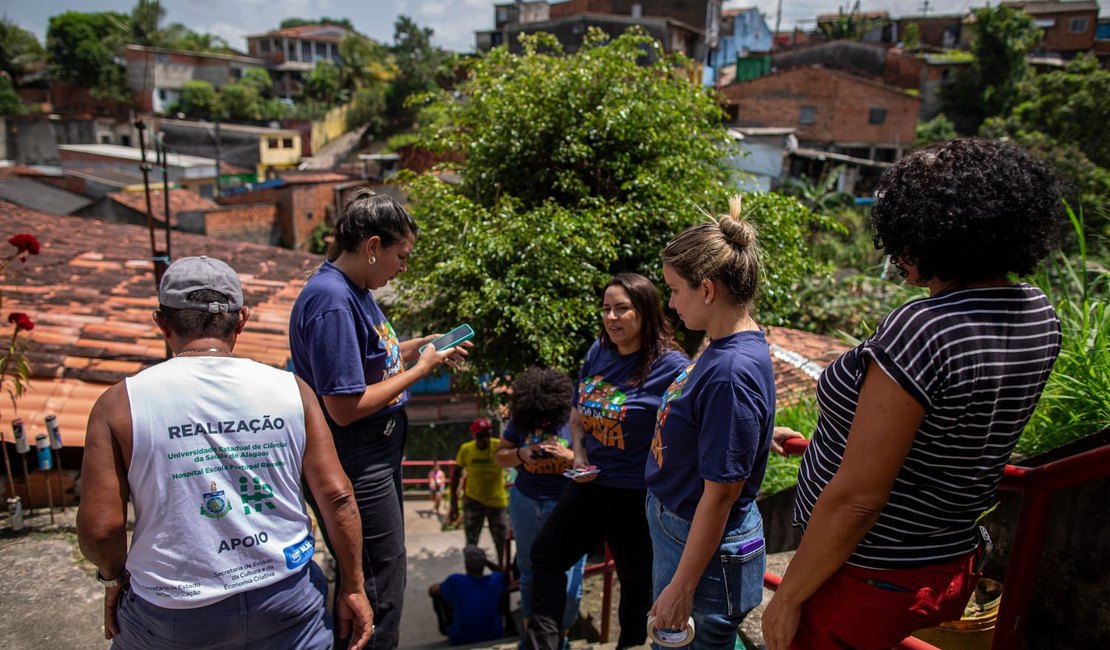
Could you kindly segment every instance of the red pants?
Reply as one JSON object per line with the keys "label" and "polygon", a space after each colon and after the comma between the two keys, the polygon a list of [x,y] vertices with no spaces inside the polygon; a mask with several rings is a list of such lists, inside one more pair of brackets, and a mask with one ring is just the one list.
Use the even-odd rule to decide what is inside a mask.
{"label": "red pants", "polygon": [[934,626],[943,621],[959,619],[980,578],[972,572],[978,550],[964,557],[936,564],[908,569],[877,570],[845,565],[832,576],[803,605],[799,628],[791,646],[791,650],[887,650],[918,629]]}

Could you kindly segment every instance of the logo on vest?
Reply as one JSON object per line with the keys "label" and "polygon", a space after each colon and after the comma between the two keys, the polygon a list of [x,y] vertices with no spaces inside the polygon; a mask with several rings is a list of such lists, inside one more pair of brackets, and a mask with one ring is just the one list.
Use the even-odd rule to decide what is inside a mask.
{"label": "logo on vest", "polygon": [[219,519],[225,516],[232,510],[232,506],[224,496],[225,492],[222,490],[217,490],[217,485],[214,481],[210,483],[210,493],[202,493],[202,504],[200,508],[200,514],[207,517],[215,519]]}
{"label": "logo on vest", "polygon": [[[254,508],[253,513],[260,513],[264,507],[268,507],[271,511],[277,509],[270,500],[273,498],[273,491],[270,485],[262,482],[260,478],[256,476],[251,482],[245,477],[240,477],[239,482],[240,495],[244,508],[244,512],[247,516],[252,514],[252,503]],[[253,484],[253,491],[250,490]]]}

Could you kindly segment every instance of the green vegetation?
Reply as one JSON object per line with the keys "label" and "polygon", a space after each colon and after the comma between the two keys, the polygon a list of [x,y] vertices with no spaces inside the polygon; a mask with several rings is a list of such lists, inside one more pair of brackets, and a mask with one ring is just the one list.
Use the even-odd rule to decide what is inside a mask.
{"label": "green vegetation", "polygon": [[1018,452],[1027,456],[1057,447],[1110,426],[1110,271],[1105,264],[1089,259],[1081,220],[1069,207],[1068,212],[1077,236],[1078,255],[1070,258],[1060,255],[1032,279],[1050,298],[1061,321],[1062,348],[1039,404],[1017,447]]}
{"label": "green vegetation", "polygon": [[[445,330],[465,320],[478,330],[473,366],[479,372],[511,373],[537,363],[566,370],[576,369],[597,328],[596,308],[601,289],[614,271],[635,270],[659,280],[661,248],[677,231],[725,209],[729,172],[722,163],[730,145],[716,104],[706,91],[674,73],[686,60],[667,56],[656,41],[640,33],[627,33],[609,42],[604,34],[592,30],[579,52],[564,56],[554,38],[544,35],[524,38],[525,52],[518,57],[501,48],[469,63],[469,78],[455,93],[439,92],[431,114],[443,117],[423,128],[419,146],[437,152],[466,152],[465,160],[441,165],[458,176],[452,184],[433,173],[405,178],[422,235],[401,289],[403,320]],[[769,236],[765,240],[768,279],[761,314],[777,323],[775,310],[791,303],[790,288],[822,269],[806,253],[806,238],[817,218],[794,199],[775,195],[749,195],[744,212]]]}
{"label": "green vegetation", "polygon": [[927,121],[918,123],[916,127],[916,132],[914,144],[915,148],[956,138],[958,134],[952,121],[942,113]]}
{"label": "green vegetation", "polygon": [[0,76],[7,75],[13,86],[18,84],[21,77],[36,66],[44,64],[46,59],[46,52],[33,33],[21,28],[5,16],[0,21],[0,72]]}
{"label": "green vegetation", "polygon": [[[787,427],[799,432],[808,438],[816,428],[818,412],[815,397],[805,396],[796,402],[778,409],[775,416],[775,426]],[[773,494],[796,484],[801,456],[782,457],[773,452],[769,455],[767,468],[761,488],[761,494]]]}
{"label": "green vegetation", "polygon": [[14,89],[10,80],[6,77],[0,75],[0,115],[22,114],[27,112],[26,106],[22,102],[21,98]]}

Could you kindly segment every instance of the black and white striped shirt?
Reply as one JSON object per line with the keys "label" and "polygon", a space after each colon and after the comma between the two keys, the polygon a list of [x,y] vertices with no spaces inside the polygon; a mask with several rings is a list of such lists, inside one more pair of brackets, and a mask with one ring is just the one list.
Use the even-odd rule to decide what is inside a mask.
{"label": "black and white striped shirt", "polygon": [[890,498],[873,527],[862,540],[847,563],[870,568],[902,568],[925,565],[961,556],[976,547],[975,520],[989,506],[1005,465],[1044,388],[1060,347],[1060,325],[1044,293],[1029,285],[951,291],[905,304],[886,317],[870,339],[829,365],[818,382],[819,422],[801,464],[793,524],[805,527],[818,496],[839,468],[856,408],[867,362],[873,362],[925,407],[926,415],[896,480]]}

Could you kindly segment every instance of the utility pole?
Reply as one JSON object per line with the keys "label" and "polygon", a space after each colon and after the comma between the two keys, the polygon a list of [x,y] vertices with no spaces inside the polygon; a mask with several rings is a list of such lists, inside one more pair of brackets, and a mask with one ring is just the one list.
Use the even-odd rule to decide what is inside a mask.
{"label": "utility pole", "polygon": [[923,4],[921,8],[923,18],[928,16],[929,11],[930,7],[930,0],[923,0]]}
{"label": "utility pole", "polygon": [[158,141],[160,145],[163,186],[164,208],[164,227],[165,233],[166,254],[167,261],[172,260],[171,229],[170,184],[168,178],[168,155],[163,133],[159,133]]}
{"label": "utility pole", "polygon": [[[145,134],[146,125],[141,118],[135,121],[135,126],[138,132],[141,154],[141,168],[145,192],[146,205],[155,288],[155,294],[157,297],[160,287],[160,282],[169,262],[168,254],[157,249],[150,191],[149,176],[152,166],[147,162]],[[167,341],[165,345],[166,358],[170,358],[172,354]],[[164,192],[168,189],[163,187]]]}
{"label": "utility pole", "polygon": [[215,193],[217,201],[220,197],[222,192],[221,183],[221,148],[220,125],[220,116],[218,110],[215,115],[214,123],[215,137],[215,156],[216,164]]}

